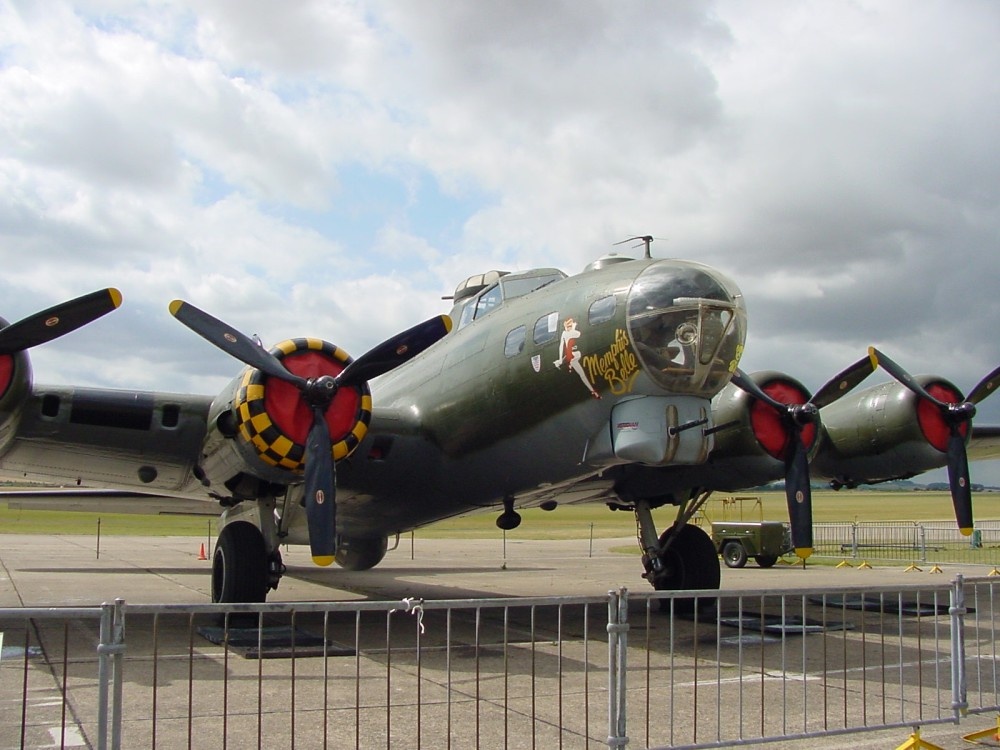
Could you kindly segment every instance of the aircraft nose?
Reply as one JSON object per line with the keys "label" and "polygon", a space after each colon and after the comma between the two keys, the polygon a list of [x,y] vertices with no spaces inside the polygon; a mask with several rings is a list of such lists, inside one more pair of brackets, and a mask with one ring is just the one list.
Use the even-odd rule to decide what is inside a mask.
{"label": "aircraft nose", "polygon": [[746,338],[746,313],[742,295],[735,283],[715,269],[696,263],[663,260],[650,265],[635,279],[628,295],[627,310],[627,325],[643,369],[657,384],[672,393],[711,397],[725,386],[738,363]]}

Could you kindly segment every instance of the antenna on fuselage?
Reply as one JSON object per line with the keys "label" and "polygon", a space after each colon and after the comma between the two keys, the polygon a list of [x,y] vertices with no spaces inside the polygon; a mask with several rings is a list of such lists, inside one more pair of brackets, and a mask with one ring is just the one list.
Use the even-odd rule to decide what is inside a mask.
{"label": "antenna on fuselage", "polygon": [[644,257],[647,259],[651,259],[651,244],[654,238],[649,235],[643,236],[634,236],[613,244],[618,245],[637,240],[641,240],[644,246]]}

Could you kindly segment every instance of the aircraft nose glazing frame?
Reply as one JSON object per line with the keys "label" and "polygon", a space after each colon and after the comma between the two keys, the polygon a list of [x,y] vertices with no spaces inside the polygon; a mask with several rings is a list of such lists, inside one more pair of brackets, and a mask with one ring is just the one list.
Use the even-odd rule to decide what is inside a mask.
{"label": "aircraft nose glazing frame", "polygon": [[711,397],[725,386],[738,364],[746,337],[746,313],[742,296],[735,284],[717,272],[697,264],[671,261],[654,263],[641,274],[633,284],[628,297],[628,330],[643,369],[658,386],[672,393]]}

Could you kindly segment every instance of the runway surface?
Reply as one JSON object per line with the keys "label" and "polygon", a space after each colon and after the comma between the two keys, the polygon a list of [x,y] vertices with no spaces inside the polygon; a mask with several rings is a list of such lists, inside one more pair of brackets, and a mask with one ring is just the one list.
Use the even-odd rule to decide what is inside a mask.
{"label": "runway surface", "polygon": [[[553,541],[426,539],[404,537],[379,566],[369,571],[351,572],[335,567],[319,568],[312,564],[306,547],[281,548],[288,572],[268,601],[396,600],[411,597],[442,599],[515,596],[602,595],[615,588],[647,591],[635,539]],[[211,559],[199,560],[202,549],[211,558],[213,540],[187,537],[101,537],[77,536],[7,535],[0,535],[0,607],[37,607],[99,604],[121,598],[130,603],[209,603]],[[805,567],[780,564],[770,569],[760,569],[752,562],[738,571],[722,567],[722,588],[732,590],[941,583],[959,573],[971,576],[986,574],[982,567],[953,565],[936,574],[925,570],[906,572],[903,567],[875,565],[872,569],[836,568],[828,562]]]}
{"label": "runway surface", "polygon": [[[603,596],[610,590],[625,587],[634,592],[647,591],[634,539],[550,541],[435,539],[404,538],[377,568],[359,573],[313,566],[306,548],[282,549],[288,572],[268,601],[398,601],[406,598],[447,599],[536,596]],[[129,604],[197,604],[210,602],[210,559],[199,559],[202,550],[211,558],[212,539],[185,537],[102,537],[70,536],[0,535],[0,608],[83,606],[123,599]],[[949,566],[939,574],[925,570],[906,572],[902,566],[835,568],[830,564],[802,566],[781,565],[762,570],[751,563],[740,571],[722,567],[722,589],[734,591],[760,589],[776,591],[807,587],[830,590],[842,587],[946,584],[959,572],[969,577],[985,575],[987,571],[969,566]],[[896,730],[792,743],[771,743],[767,747],[895,747],[906,739],[907,731]],[[925,727],[922,737],[946,748],[964,747],[960,735],[992,725],[992,717],[971,717],[960,726],[945,725]],[[184,645],[188,640],[181,622],[174,626],[163,620],[161,638]],[[141,621],[130,625],[131,655],[141,652],[146,629]],[[597,632],[602,613],[595,612]]]}

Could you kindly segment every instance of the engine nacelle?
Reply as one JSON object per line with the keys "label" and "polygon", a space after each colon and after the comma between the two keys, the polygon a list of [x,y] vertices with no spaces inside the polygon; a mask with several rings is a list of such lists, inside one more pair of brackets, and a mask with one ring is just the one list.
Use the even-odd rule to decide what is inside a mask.
{"label": "engine nacelle", "polygon": [[[30,362],[27,351],[21,351],[8,354],[0,354],[0,456],[4,453],[10,444],[15,434],[30,393],[32,380]],[[0,317],[0,328],[7,327],[7,322]]]}
{"label": "engine nacelle", "polygon": [[[917,396],[900,382],[892,381],[848,396],[824,408],[821,413],[824,436],[821,447],[812,463],[813,476],[831,479],[835,484],[848,486],[910,477],[946,465],[949,429],[938,408]],[[950,382],[932,375],[913,378],[940,401],[953,403],[962,401],[962,393]],[[963,425],[963,431],[968,437],[968,425]]]}
{"label": "engine nacelle", "polygon": [[[262,482],[285,485],[301,481],[304,464],[306,440],[313,421],[312,411],[296,386],[248,367],[214,399],[209,415],[209,430],[200,464],[203,480],[219,496],[249,499],[259,496]],[[325,414],[332,441],[332,454],[335,461],[347,457],[365,437],[371,417],[372,400],[367,383],[340,387]],[[345,352],[329,342],[311,338],[299,338],[280,342],[270,351],[291,372],[305,379],[338,375],[352,360]]]}
{"label": "engine nacelle", "polygon": [[[709,460],[713,469],[712,484],[714,488],[725,491],[733,491],[752,486],[761,485],[782,478],[785,474],[785,463],[794,447],[793,434],[774,409],[730,383],[713,399],[713,420],[715,427],[715,447]],[[779,402],[803,404],[809,400],[811,394],[799,381],[784,373],[767,371],[751,374],[751,378],[767,393]],[[812,424],[803,429],[803,437],[807,446],[815,447],[816,430]]]}

